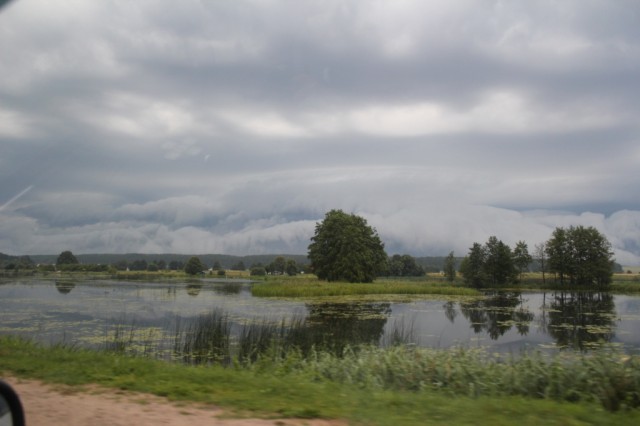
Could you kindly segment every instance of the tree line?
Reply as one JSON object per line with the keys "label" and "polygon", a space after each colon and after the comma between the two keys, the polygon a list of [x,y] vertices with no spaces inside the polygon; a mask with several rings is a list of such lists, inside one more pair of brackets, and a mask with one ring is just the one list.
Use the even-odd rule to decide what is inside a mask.
{"label": "tree line", "polygon": [[[529,253],[527,242],[518,241],[513,249],[493,235],[483,244],[475,242],[461,262],[459,270],[466,284],[477,288],[506,285],[517,282],[528,269],[534,258],[540,264],[544,281],[546,272],[550,272],[559,283],[585,287],[606,287],[611,283],[614,267],[613,253],[606,237],[593,227],[573,226],[567,228],[559,227],[554,230],[549,240],[535,247],[534,254]],[[377,277],[385,274],[396,275],[424,275],[412,257],[396,255],[390,258],[385,253],[384,244],[375,230],[362,217],[339,210],[330,210],[323,221],[316,223],[315,232],[308,249],[308,256],[311,262],[311,270],[321,279],[329,281],[371,282]],[[450,252],[443,263],[443,271],[448,281],[454,281],[456,273],[454,252]]]}
{"label": "tree line", "polygon": [[[475,242],[460,263],[459,271],[467,285],[479,288],[504,285],[517,282],[535,259],[538,263],[545,279],[545,273],[551,273],[560,284],[587,287],[607,287],[611,282],[614,265],[610,242],[594,227],[572,226],[568,228],[557,227],[548,241],[535,247],[532,255],[525,241],[518,241],[513,249],[493,235],[483,244]],[[256,262],[247,269],[243,260],[238,260],[230,269],[250,270],[252,275],[293,275],[312,272],[320,279],[330,281],[369,282],[380,276],[423,276],[426,270],[416,262],[415,258],[407,254],[387,256],[383,243],[376,231],[364,218],[338,210],[330,210],[323,221],[316,223],[315,232],[308,247],[308,263],[302,264],[295,259],[278,256],[269,263]],[[148,263],[142,258],[129,263],[124,259],[109,266],[96,265],[101,273],[106,268],[155,271],[167,269],[182,270],[193,275],[203,273],[207,268],[198,256],[192,256],[184,263],[174,260]],[[77,258],[69,251],[64,251],[58,257],[56,263],[57,270],[90,271],[88,265],[81,266]],[[442,269],[447,280],[454,282],[456,275],[456,259],[451,251],[444,261]],[[222,265],[216,260],[210,269],[224,272]],[[23,258],[22,264],[32,261],[27,258]]]}
{"label": "tree line", "polygon": [[546,281],[545,273],[553,273],[553,279],[561,285],[569,285],[575,287],[590,287],[603,288],[608,286],[611,282],[614,269],[613,253],[609,241],[595,227],[571,226],[569,228],[557,227],[547,241],[534,247],[534,254],[530,254],[526,243],[520,240],[513,249],[492,235],[484,245],[475,242],[461,263],[460,270],[466,284],[477,288],[504,285],[517,282],[535,258]]}

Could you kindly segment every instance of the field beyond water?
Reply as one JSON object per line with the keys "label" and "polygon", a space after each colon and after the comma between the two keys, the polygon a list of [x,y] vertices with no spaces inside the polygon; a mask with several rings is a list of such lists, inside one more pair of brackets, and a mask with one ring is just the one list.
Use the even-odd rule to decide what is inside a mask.
{"label": "field beyond water", "polygon": [[383,425],[448,424],[532,425],[547,424],[599,424],[634,425],[640,422],[640,361],[637,356],[624,356],[612,350],[590,355],[568,354],[552,357],[538,355],[498,359],[482,351],[464,350],[419,350],[407,347],[355,349],[342,357],[320,352],[306,359],[293,354],[285,358],[267,357],[248,364],[237,361],[227,368],[219,365],[192,366],[118,354],[104,351],[93,351],[60,345],[47,348],[21,339],[0,336],[0,373],[75,386],[92,383],[117,389],[150,393],[178,401],[190,401],[216,404],[240,416],[316,418],[343,419],[352,424]]}

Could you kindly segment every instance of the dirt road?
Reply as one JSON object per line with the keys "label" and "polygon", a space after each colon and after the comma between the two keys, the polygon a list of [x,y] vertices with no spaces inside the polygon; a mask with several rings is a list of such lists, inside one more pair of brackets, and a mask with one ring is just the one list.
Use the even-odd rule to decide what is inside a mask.
{"label": "dirt road", "polygon": [[190,404],[175,404],[163,398],[151,395],[120,391],[92,386],[77,388],[46,384],[33,380],[25,380],[12,377],[4,377],[17,391],[25,408],[27,426],[139,426],[154,425],[187,426],[211,425],[220,426],[341,426],[346,423],[336,421],[297,419],[266,420],[262,419],[234,419],[224,418],[225,412],[219,408]]}

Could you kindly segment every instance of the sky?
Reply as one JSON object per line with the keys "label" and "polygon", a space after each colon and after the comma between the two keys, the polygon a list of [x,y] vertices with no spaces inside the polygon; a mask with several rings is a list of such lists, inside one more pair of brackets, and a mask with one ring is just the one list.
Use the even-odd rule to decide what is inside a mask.
{"label": "sky", "polygon": [[16,0],[0,11],[0,251],[6,254],[133,253],[305,254],[317,224],[331,208],[361,215],[377,230],[388,252],[416,256],[465,255],[471,245],[494,235],[511,246],[523,239],[531,248],[549,238],[556,226],[594,226],[610,240],[618,263],[640,266],[640,1],[481,1],[208,0],[154,1]]}

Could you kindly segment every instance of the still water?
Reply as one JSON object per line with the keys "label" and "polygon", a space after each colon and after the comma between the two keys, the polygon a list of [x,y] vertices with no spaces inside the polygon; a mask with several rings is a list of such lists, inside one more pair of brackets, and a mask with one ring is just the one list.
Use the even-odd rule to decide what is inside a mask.
{"label": "still water", "polygon": [[307,303],[300,301],[252,298],[249,282],[205,282],[201,284],[173,283],[139,283],[104,281],[75,281],[17,280],[0,282],[0,333],[26,336],[45,343],[64,343],[98,347],[119,324],[145,331],[155,339],[168,338],[179,323],[216,310],[225,312],[236,331],[244,325],[257,322],[279,322],[293,318],[302,319],[310,334],[351,344],[370,343],[384,346],[400,341],[424,347],[445,348],[454,346],[485,347],[492,352],[515,353],[530,349],[554,350],[563,349],[589,350],[604,342],[619,345],[628,353],[640,353],[640,297],[602,293],[518,292],[489,293],[485,298],[460,301],[433,300],[391,301],[353,301],[341,303],[328,300]]}

